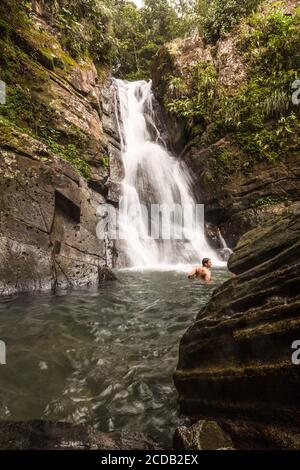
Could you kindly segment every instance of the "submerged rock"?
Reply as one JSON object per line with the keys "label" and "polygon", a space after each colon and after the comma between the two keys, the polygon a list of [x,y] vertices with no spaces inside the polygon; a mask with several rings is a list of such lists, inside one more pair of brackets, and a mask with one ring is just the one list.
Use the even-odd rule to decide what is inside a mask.
{"label": "submerged rock", "polygon": [[207,306],[202,309],[196,320],[181,340],[178,365],[174,378],[179,395],[180,410],[192,420],[207,419],[216,421],[231,436],[237,448],[273,448],[300,449],[300,419],[299,402],[300,366],[292,364],[293,342],[300,339],[300,204],[295,202],[288,214],[280,220],[262,225],[243,236],[229,262],[229,269],[238,276],[230,280],[216,290]]}
{"label": "submerged rock", "polygon": [[200,421],[189,427],[182,426],[177,428],[174,435],[173,446],[175,450],[233,450],[233,445],[231,440],[215,421]]}
{"label": "submerged rock", "polygon": [[17,422],[0,422],[0,450],[152,450],[159,449],[159,445],[150,438],[141,433],[131,433],[127,432],[113,433],[102,433],[89,426],[85,426],[81,425],[75,426],[69,423],[61,422],[56,423],[52,422],[37,420],[39,421]]}

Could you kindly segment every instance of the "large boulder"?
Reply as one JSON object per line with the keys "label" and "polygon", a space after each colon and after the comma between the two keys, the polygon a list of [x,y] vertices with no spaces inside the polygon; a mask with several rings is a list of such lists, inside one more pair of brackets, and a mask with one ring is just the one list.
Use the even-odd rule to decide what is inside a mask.
{"label": "large boulder", "polygon": [[250,448],[254,447],[300,449],[300,420],[299,403],[300,367],[292,362],[294,340],[300,340],[300,205],[296,202],[282,219],[264,224],[243,236],[229,262],[229,269],[237,275],[216,290],[210,302],[200,312],[194,324],[190,327],[181,340],[178,365],[174,378],[179,395],[180,410],[194,421],[201,419],[210,419],[218,422],[229,434],[238,448]]}

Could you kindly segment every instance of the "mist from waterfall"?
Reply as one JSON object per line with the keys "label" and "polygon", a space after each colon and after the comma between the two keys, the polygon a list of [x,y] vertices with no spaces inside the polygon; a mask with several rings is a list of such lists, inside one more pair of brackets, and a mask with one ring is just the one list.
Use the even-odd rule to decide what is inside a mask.
{"label": "mist from waterfall", "polygon": [[[122,231],[122,237],[125,241],[125,250],[130,266],[150,268],[154,267],[161,268],[172,266],[198,264],[203,257],[209,257],[218,265],[223,265],[205,239],[203,220],[196,220],[196,203],[193,196],[191,178],[187,168],[174,157],[167,149],[163,139],[156,125],[154,106],[155,100],[151,89],[152,83],[144,81],[130,82],[115,79],[118,95],[116,107],[116,114],[118,122],[122,148],[122,156],[125,174],[122,184],[123,194],[120,203],[120,223]],[[172,216],[160,218],[154,217],[152,209],[162,204],[167,213],[169,208]],[[149,237],[149,226],[155,233],[161,235],[157,237]]]}

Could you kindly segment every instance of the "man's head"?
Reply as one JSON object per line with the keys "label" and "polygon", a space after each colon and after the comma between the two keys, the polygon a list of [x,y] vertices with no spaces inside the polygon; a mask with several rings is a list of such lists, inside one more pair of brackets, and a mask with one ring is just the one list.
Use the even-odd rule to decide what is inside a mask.
{"label": "man's head", "polygon": [[211,268],[212,266],[212,261],[208,258],[204,258],[202,261],[202,263],[203,267],[207,268]]}

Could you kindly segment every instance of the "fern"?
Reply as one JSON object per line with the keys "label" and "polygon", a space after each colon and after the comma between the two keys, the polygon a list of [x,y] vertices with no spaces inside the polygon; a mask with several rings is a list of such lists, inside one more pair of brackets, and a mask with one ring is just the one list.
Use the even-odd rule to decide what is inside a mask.
{"label": "fern", "polygon": [[277,118],[286,114],[289,110],[291,106],[291,99],[289,94],[284,90],[277,90],[275,89],[265,100],[262,104],[262,108],[265,118]]}

